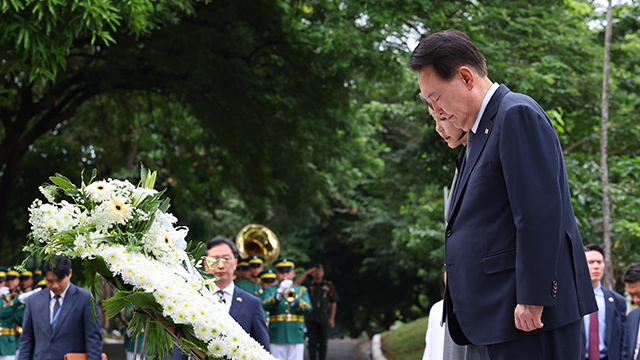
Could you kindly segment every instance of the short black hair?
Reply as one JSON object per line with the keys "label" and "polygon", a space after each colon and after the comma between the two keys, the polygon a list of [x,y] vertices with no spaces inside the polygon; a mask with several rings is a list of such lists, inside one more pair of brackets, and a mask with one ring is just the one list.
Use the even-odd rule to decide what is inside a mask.
{"label": "short black hair", "polygon": [[584,250],[585,252],[592,251],[597,251],[603,255],[604,258],[604,253],[603,249],[597,244],[593,243],[585,246],[584,245]]}
{"label": "short black hair", "polygon": [[43,261],[41,265],[41,270],[43,275],[46,275],[46,272],[50,271],[54,273],[59,279],[63,279],[69,275],[71,271],[71,260],[67,256],[63,255],[54,255],[52,259],[48,259]]}
{"label": "short black hair", "polygon": [[468,66],[482,76],[487,76],[486,60],[484,56],[477,47],[466,34],[460,31],[452,29],[448,29],[440,32],[434,33],[424,38],[414,50],[410,57],[409,66],[412,71],[418,73],[424,66],[432,66],[439,78],[445,81],[451,81],[461,66]]}
{"label": "short black hair", "polygon": [[238,258],[238,251],[236,246],[234,242],[230,239],[226,237],[219,235],[207,241],[206,246],[205,252],[204,256],[207,256],[207,253],[209,249],[213,247],[221,244],[225,244],[229,246],[231,249],[234,256],[234,258]]}
{"label": "short black hair", "polygon": [[625,283],[634,283],[640,281],[640,263],[633,263],[627,267],[623,273],[621,277],[622,281]]}

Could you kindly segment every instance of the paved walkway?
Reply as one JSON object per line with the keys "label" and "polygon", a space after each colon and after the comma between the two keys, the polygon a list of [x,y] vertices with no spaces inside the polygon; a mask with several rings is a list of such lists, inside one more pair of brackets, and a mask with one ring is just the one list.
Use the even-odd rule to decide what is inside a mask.
{"label": "paved walkway", "polygon": [[[371,358],[362,352],[359,347],[360,343],[359,340],[329,339],[328,347],[327,360],[367,360]],[[307,349],[305,347],[305,354],[304,359],[309,360],[308,353]]]}

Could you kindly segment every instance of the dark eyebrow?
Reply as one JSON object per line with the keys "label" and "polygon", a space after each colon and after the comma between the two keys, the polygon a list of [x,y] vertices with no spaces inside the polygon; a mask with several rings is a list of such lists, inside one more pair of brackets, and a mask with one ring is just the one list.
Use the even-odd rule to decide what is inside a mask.
{"label": "dark eyebrow", "polygon": [[431,108],[433,111],[434,109],[431,103],[424,98],[420,92],[418,95],[418,96],[421,100],[427,104],[429,108]]}

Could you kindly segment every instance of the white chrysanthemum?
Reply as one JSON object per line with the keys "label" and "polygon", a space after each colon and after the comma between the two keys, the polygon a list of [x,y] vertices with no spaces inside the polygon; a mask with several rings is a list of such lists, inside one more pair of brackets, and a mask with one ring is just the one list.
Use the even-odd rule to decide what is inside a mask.
{"label": "white chrysanthemum", "polygon": [[211,330],[212,328],[210,324],[204,323],[197,323],[194,327],[195,336],[204,341],[208,341],[212,339],[213,339],[213,335],[211,334]]}
{"label": "white chrysanthemum", "polygon": [[214,339],[210,341],[208,345],[208,349],[209,353],[217,356],[221,356],[224,355],[224,350],[226,349],[225,342],[218,338],[219,339]]}
{"label": "white chrysanthemum", "polygon": [[115,188],[113,185],[108,182],[104,181],[96,181],[85,188],[85,193],[89,196],[90,200],[94,202],[99,203],[109,200],[114,194]]}
{"label": "white chrysanthemum", "polygon": [[132,207],[128,204],[126,199],[120,196],[115,196],[109,200],[107,204],[114,222],[124,225],[126,221],[132,218]]}

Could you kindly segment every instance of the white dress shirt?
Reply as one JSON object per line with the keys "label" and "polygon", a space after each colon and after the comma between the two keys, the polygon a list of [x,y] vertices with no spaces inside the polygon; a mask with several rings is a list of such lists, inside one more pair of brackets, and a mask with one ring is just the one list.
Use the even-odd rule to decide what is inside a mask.
{"label": "white dress shirt", "polygon": [[220,289],[215,283],[214,286],[214,293],[215,293],[219,290],[223,291],[225,303],[224,304],[226,308],[227,312],[229,313],[232,302],[233,294],[235,287],[233,280],[228,286],[223,289]]}
{"label": "white dress shirt", "polygon": [[[55,315],[54,313],[54,309],[56,301],[55,297],[56,295],[50,290],[49,289],[50,295],[50,301],[49,305],[50,311],[50,323],[52,323]],[[61,294],[59,299],[60,309],[61,309],[68,290],[70,286],[69,287],[69,283],[66,288]]]}

